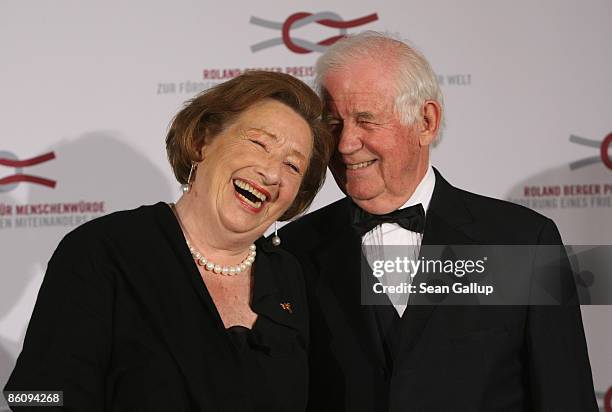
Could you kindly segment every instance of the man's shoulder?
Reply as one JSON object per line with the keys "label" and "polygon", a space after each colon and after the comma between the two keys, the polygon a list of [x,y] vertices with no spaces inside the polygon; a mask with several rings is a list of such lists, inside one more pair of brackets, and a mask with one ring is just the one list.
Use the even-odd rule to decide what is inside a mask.
{"label": "man's shoulder", "polygon": [[485,244],[491,243],[498,244],[532,244],[539,241],[543,233],[558,233],[556,226],[552,220],[533,210],[517,204],[471,192],[454,186],[444,179],[438,170],[434,168],[436,175],[436,184],[428,212],[432,211],[436,214],[462,227],[464,232],[475,241]]}
{"label": "man's shoulder", "polygon": [[512,244],[517,243],[531,243],[537,240],[543,230],[549,227],[556,227],[553,221],[545,216],[529,208],[507,201],[478,194],[461,189],[455,188],[472,216],[483,237],[482,241],[490,241],[494,239]]}
{"label": "man's shoulder", "polygon": [[541,223],[548,219],[548,218],[532,209],[526,207],[512,202],[496,198],[486,196],[461,189],[457,189],[468,207],[479,216],[490,215],[499,219],[501,217],[508,219],[517,219],[524,222],[533,223],[537,222]]}
{"label": "man's shoulder", "polygon": [[291,249],[298,245],[304,251],[320,244],[321,240],[332,236],[349,223],[350,201],[348,198],[343,198],[328,205],[302,216],[285,226],[281,229],[279,234],[284,245]]}
{"label": "man's shoulder", "polygon": [[345,197],[316,210],[299,217],[288,226],[301,226],[323,224],[328,225],[330,219],[336,219],[344,215],[350,211],[350,205],[351,203],[348,197]]}

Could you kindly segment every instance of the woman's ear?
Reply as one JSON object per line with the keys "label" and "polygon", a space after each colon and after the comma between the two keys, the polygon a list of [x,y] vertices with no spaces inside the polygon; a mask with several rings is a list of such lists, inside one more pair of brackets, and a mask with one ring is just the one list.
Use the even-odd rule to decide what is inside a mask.
{"label": "woman's ear", "polygon": [[204,159],[206,151],[207,143],[207,141],[206,136],[203,140],[202,138],[201,146],[195,150],[196,155],[197,157],[196,162],[200,162]]}

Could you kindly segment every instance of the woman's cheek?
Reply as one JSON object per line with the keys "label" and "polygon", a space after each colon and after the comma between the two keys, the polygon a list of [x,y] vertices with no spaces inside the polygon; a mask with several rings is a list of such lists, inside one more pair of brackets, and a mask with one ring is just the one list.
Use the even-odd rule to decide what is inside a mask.
{"label": "woman's cheek", "polygon": [[296,197],[302,182],[302,178],[300,177],[294,179],[296,180],[292,182],[291,189],[290,197],[291,203],[295,197]]}

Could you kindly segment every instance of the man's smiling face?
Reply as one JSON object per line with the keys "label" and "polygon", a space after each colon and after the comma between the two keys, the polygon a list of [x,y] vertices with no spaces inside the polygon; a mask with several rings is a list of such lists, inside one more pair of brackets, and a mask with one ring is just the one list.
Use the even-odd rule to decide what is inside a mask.
{"label": "man's smiling face", "polygon": [[406,202],[420,181],[419,171],[423,168],[422,162],[428,162],[428,147],[419,144],[419,135],[414,125],[402,125],[394,109],[394,99],[397,93],[390,67],[367,60],[360,63],[348,65],[344,68],[331,71],[324,78],[323,86],[327,120],[336,139],[337,149],[331,161],[330,168],[339,187],[363,209],[371,213],[381,214],[394,210]]}

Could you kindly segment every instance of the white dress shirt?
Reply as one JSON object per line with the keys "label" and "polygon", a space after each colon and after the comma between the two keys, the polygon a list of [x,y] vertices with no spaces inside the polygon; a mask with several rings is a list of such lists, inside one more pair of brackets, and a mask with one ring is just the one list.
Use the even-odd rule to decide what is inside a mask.
{"label": "white dress shirt", "polygon": [[[413,259],[417,260],[422,238],[422,234],[402,228],[399,224],[393,223],[383,223],[365,234],[362,238],[362,248],[368,262],[372,267],[375,260],[393,260],[394,258],[384,256],[384,246],[406,246]],[[432,167],[429,164],[426,174],[416,188],[413,194],[408,200],[400,209],[416,205],[421,203],[426,214],[432,196],[435,184],[435,174]],[[408,295],[388,294],[388,296],[401,318],[406,308],[407,304]],[[383,276],[378,280],[384,285],[395,285],[401,282],[405,282],[410,283],[411,278],[408,274],[403,276]]]}

